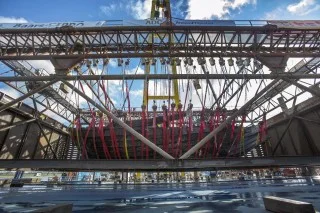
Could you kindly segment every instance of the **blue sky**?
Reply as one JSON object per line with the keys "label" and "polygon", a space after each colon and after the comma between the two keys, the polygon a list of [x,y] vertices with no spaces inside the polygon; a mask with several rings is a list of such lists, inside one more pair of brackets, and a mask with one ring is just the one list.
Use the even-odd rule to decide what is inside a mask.
{"label": "blue sky", "polygon": [[[134,0],[58,0],[51,1],[35,0],[30,1],[20,0],[0,0],[0,23],[1,17],[22,18],[30,22],[84,21],[114,19],[136,19],[148,17],[150,1]],[[228,19],[319,19],[320,9],[320,4],[319,0],[172,0],[173,17],[180,18],[185,18],[200,19],[204,18],[217,19],[221,18]]]}
{"label": "blue sky", "polygon": [[[35,22],[43,23],[48,22],[87,21],[110,20],[135,19],[144,19],[150,17],[151,0],[53,0],[49,1],[39,0],[25,1],[27,0],[0,0],[0,23]],[[172,14],[173,18],[190,19],[224,19],[247,20],[264,20],[279,19],[283,20],[290,19],[302,20],[311,19],[320,19],[320,0],[171,0]],[[141,107],[142,91],[142,82],[133,85],[131,97],[133,106]],[[38,68],[44,68],[54,73],[53,66],[47,61],[32,61],[31,63]],[[120,104],[119,91],[121,94],[121,86],[119,82],[113,84],[114,88],[113,98]],[[8,93],[13,96],[19,96],[19,93],[7,88],[0,81],[0,90]],[[114,60],[109,71],[113,74],[123,72],[116,65]],[[132,73],[137,67],[138,61],[133,59],[127,71]],[[0,63],[0,74],[9,69]],[[139,67],[139,72],[143,72],[143,68]]]}

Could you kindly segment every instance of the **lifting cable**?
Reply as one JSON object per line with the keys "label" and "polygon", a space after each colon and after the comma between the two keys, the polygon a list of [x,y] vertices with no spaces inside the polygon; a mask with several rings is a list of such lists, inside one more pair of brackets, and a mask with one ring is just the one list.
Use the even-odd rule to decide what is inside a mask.
{"label": "lifting cable", "polygon": [[[78,114],[76,116],[76,123],[75,121],[76,129],[76,134],[78,146],[80,147],[79,152],[82,153],[82,151],[84,148],[80,145],[81,143],[80,138],[82,141],[81,123],[80,116],[79,111],[80,113],[80,102],[79,98],[80,100],[80,95],[76,93],[73,94],[75,94],[75,98],[78,111]],[[73,90],[74,89],[77,81],[76,79]],[[78,80],[78,90],[79,88],[79,84],[80,84]]]}
{"label": "lifting cable", "polygon": [[[92,109],[88,101],[87,102],[90,112],[92,116],[91,123],[90,121],[89,127],[86,134],[83,142],[84,148],[82,153],[88,160],[88,154],[86,148],[87,140],[90,129],[92,128],[93,142],[94,150],[97,158],[99,158],[96,146],[95,135],[95,114],[94,109]],[[80,86],[83,93],[85,94],[84,88],[80,80],[79,82]]]}
{"label": "lifting cable", "polygon": [[[227,131],[225,131],[223,138],[221,135],[220,137],[220,141],[218,143],[218,147],[216,155],[217,158],[219,156],[220,150],[221,150],[224,139],[226,136]],[[223,123],[226,119],[226,110],[224,109],[222,109],[221,116],[221,120],[222,118],[221,123]],[[228,129],[228,126],[227,127]]]}
{"label": "lifting cable", "polygon": [[188,105],[188,110],[187,108],[188,114],[188,136],[187,149],[190,150],[191,146],[191,134],[193,131],[193,113],[192,111],[193,105],[190,99],[190,103]]}
{"label": "lifting cable", "polygon": [[[202,108],[200,119],[199,131],[198,134],[197,143],[203,138],[205,126],[204,115],[204,108]],[[197,150],[196,155],[197,159],[198,157],[202,157],[203,153],[203,148],[201,148],[199,152]]]}
{"label": "lifting cable", "polygon": [[[239,155],[240,157],[241,155],[241,151],[243,147],[243,151],[245,155],[244,144],[244,123],[246,119],[246,115],[244,114],[243,113],[241,123],[239,129],[240,127],[240,134],[238,136],[238,143],[240,144]],[[237,150],[237,145],[236,148]]]}
{"label": "lifting cable", "polygon": [[241,137],[241,123],[238,129],[237,127],[237,135],[236,133],[235,137],[232,138],[233,141],[229,150],[228,151],[227,156],[228,158],[230,154],[232,150],[233,150],[233,151],[232,155],[235,156],[238,148],[238,144]]}
{"label": "lifting cable", "polygon": [[[124,100],[127,99],[128,99],[128,114],[125,115],[130,116],[129,117],[129,120],[131,120],[130,106],[130,102],[128,86],[127,79],[125,79],[126,71],[126,70],[128,67],[129,63],[129,59],[126,60],[124,68],[122,65],[123,70],[122,68],[123,76],[122,87]],[[124,128],[123,131],[123,140],[124,148],[126,159],[129,159],[128,149],[127,142],[127,132]],[[126,121],[127,117],[125,116],[124,117],[124,122],[127,123]]]}
{"label": "lifting cable", "polygon": [[104,122],[103,113],[100,113],[99,116],[100,117],[98,130],[98,134],[101,140],[102,146],[104,153],[106,159],[111,159],[111,156],[105,141],[104,128]]}
{"label": "lifting cable", "polygon": [[[141,107],[142,109],[142,123],[141,134],[145,137],[146,137],[145,130],[146,114],[145,116],[146,106],[144,103]],[[141,158],[144,159],[144,153],[145,145],[142,141],[141,143]]]}
{"label": "lifting cable", "polygon": [[[74,113],[73,115],[73,119],[71,125],[71,137],[73,142],[77,147],[79,151],[81,148],[79,141],[79,138],[77,126],[76,127],[76,137],[75,139],[74,133],[74,129],[77,124],[78,120],[76,115],[76,119],[74,116]],[[77,81],[74,81],[73,87],[69,98],[72,98],[72,95],[74,91],[75,86]],[[76,99],[76,92],[75,94],[75,101]],[[77,100],[76,103],[77,105]],[[71,104],[70,102],[69,104]],[[79,110],[79,107],[78,108]]]}
{"label": "lifting cable", "polygon": [[94,148],[96,155],[97,159],[99,159],[99,155],[97,150],[96,141],[95,133],[96,129],[96,112],[93,112],[92,118],[93,120],[93,124],[92,135]]}
{"label": "lifting cable", "polygon": [[[172,114],[173,112],[171,106],[171,83],[172,83],[170,79],[168,77],[168,113],[169,111],[168,115],[167,124],[168,122],[167,129],[168,127],[167,136],[168,147],[170,144],[170,150],[167,151],[170,151],[170,154],[173,154],[173,143],[174,143],[172,139],[171,138],[171,133],[173,133],[169,130],[173,130],[171,128],[171,122],[173,121]],[[167,69],[168,71],[168,75],[169,73],[169,69]],[[167,65],[166,66],[167,68]]]}
{"label": "lifting cable", "polygon": [[163,133],[162,137],[163,145],[162,143],[163,147],[163,148],[165,152],[168,152],[167,135],[167,106],[165,105],[165,101],[163,101],[162,109],[163,113],[162,131]]}
{"label": "lifting cable", "polygon": [[[104,124],[103,113],[101,112],[100,111],[99,116],[100,118],[98,128],[98,134],[100,138],[101,142],[105,157],[105,159],[111,159],[111,158],[108,147],[107,147],[105,139],[104,130]],[[100,79],[98,82],[98,96],[100,100],[100,89],[101,76]],[[103,93],[101,94],[102,96],[103,94]],[[102,71],[103,72],[104,68]],[[106,102],[106,100],[104,101]],[[106,103],[104,104],[106,105]]]}
{"label": "lifting cable", "polygon": [[[205,150],[203,157],[206,158],[208,151],[210,148],[210,141],[209,141],[206,143]],[[206,106],[207,94],[208,92],[209,94],[208,87],[208,82],[209,82],[207,78],[207,80],[206,89],[204,99],[204,104],[202,105]],[[203,124],[204,126],[203,131],[205,130],[206,126],[205,118],[204,114],[205,112],[204,110],[206,109],[203,109],[204,113],[203,111],[203,119],[202,119],[204,124]],[[204,137],[203,135],[202,138]]]}
{"label": "lifting cable", "polygon": [[174,155],[176,151],[174,150],[176,149],[175,142],[175,111],[176,105],[173,101],[171,104],[171,154]]}
{"label": "lifting cable", "polygon": [[[126,91],[127,93],[126,100],[128,100],[128,108],[129,118],[130,126],[132,129],[132,122],[131,107],[129,93],[128,83],[126,80]],[[133,134],[131,134],[131,140],[132,146],[134,157],[135,160],[136,158],[136,151],[135,138]]]}
{"label": "lifting cable", "polygon": [[[113,121],[110,117],[111,116],[107,116],[109,123],[109,128],[111,140],[112,144],[113,152],[115,156],[115,158],[121,159],[121,158],[118,147],[117,139],[114,128]],[[105,88],[104,84],[102,84],[102,88],[105,98],[106,106],[108,111],[110,111],[109,107],[108,106],[108,97]]]}
{"label": "lifting cable", "polygon": [[[156,101],[155,100],[153,101],[154,103],[152,107],[153,113],[153,126],[152,124],[153,130],[153,141],[156,146],[157,144],[157,130],[156,132],[157,128],[157,124],[156,120],[157,112],[156,113],[157,109]],[[156,153],[155,150],[153,154],[155,160],[156,157]]]}
{"label": "lifting cable", "polygon": [[182,109],[182,105],[180,101],[179,99],[179,101],[178,108],[177,108],[179,116],[179,130],[177,146],[177,151],[175,157],[177,158],[181,156],[182,154],[182,140],[183,124],[183,117],[181,109]]}
{"label": "lifting cable", "polygon": [[[147,118],[149,118],[148,113],[148,107],[146,107],[145,118],[146,122],[144,123],[146,124],[145,135],[146,138],[149,139],[148,124],[149,119]],[[146,149],[146,159],[149,159],[149,146],[147,145],[145,145]]]}
{"label": "lifting cable", "polygon": [[[111,140],[111,143],[113,151],[115,158],[121,159],[120,153],[119,152],[118,145],[117,141],[113,124],[113,120],[108,116],[107,116],[109,123],[109,128]],[[115,107],[110,97],[109,97],[105,87],[104,81],[101,81],[99,84],[103,92],[105,100],[105,106],[106,110],[110,111],[109,105],[113,105],[112,106],[114,109]],[[105,59],[103,63],[103,71],[106,70],[107,75],[108,73],[108,67],[107,65],[109,60],[107,59]],[[107,79],[106,83],[108,92],[109,92],[108,81]]]}
{"label": "lifting cable", "polygon": [[[220,109],[221,111],[220,107],[217,107],[214,113],[213,118],[214,116],[213,121],[213,126],[212,128],[213,130],[219,126],[220,116]],[[213,143],[214,141],[213,148],[213,157],[215,157],[217,152],[218,146],[217,142],[218,134],[218,132],[215,136]]]}

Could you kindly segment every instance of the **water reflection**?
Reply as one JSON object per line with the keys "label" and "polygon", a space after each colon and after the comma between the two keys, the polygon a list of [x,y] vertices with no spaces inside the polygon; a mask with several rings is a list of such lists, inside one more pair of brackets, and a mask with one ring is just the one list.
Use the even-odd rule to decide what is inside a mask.
{"label": "water reflection", "polygon": [[244,208],[255,209],[263,209],[263,203],[262,198],[267,195],[277,196],[294,199],[317,202],[320,197],[319,189],[320,187],[320,179],[308,177],[304,178],[300,177],[298,178],[285,178],[269,179],[234,181],[221,181],[210,183],[184,183],[152,184],[143,185],[125,184],[95,185],[73,185],[57,186],[53,188],[49,188],[44,186],[28,186],[21,188],[4,188],[0,190],[1,195],[0,200],[0,211],[13,212],[21,212],[21,209],[28,210],[55,203],[74,203],[74,212],[116,212],[130,212],[145,208],[145,212],[153,211],[160,212],[184,211],[189,212],[206,211],[208,210],[216,212],[245,212]]}

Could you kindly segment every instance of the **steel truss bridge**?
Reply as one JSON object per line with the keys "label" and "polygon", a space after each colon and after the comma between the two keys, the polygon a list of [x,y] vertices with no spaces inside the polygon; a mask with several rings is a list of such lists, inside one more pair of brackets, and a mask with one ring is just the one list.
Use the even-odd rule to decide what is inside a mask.
{"label": "steel truss bridge", "polygon": [[[319,109],[320,91],[319,87],[320,69],[320,26],[306,27],[285,27],[268,22],[261,24],[257,21],[249,21],[244,26],[122,26],[76,27],[0,29],[0,61],[10,70],[0,75],[0,81],[19,92],[22,96],[13,99],[1,92],[0,102],[0,168],[64,169],[85,170],[91,169],[130,170],[156,170],[228,168],[279,166],[315,166],[320,164],[318,158],[320,146],[316,139],[320,123]],[[162,122],[167,113],[158,108],[155,115],[147,102],[147,112],[140,109],[133,111],[114,106],[107,95],[103,96],[101,89],[105,83],[115,80],[123,82],[129,80],[144,82],[144,86],[163,79],[169,82],[175,80],[184,81],[194,87],[194,94],[199,96],[199,102],[205,102],[198,93],[202,90],[211,99],[211,103],[194,110],[183,108],[184,121],[193,112],[195,132],[188,147],[186,139],[179,141],[178,133],[182,128],[170,110],[170,100],[168,119],[173,119],[167,128],[173,139],[169,139],[169,148],[162,143],[163,138],[156,133],[151,134],[152,130],[164,131]],[[115,144],[105,125],[103,138],[107,141],[105,147],[101,137],[89,136],[87,152],[89,159],[83,159],[83,144],[77,147],[71,132],[77,128],[73,127],[77,117],[83,126],[76,131],[84,136],[93,119],[91,108],[105,117],[112,120],[119,143]],[[110,65],[109,60],[118,59],[119,70],[127,70],[129,63],[122,62],[129,58],[138,58],[142,67],[150,69],[157,66],[169,70],[175,67],[180,73],[160,72],[153,71],[142,74],[125,73],[113,74],[104,72],[103,68]],[[230,137],[231,125],[234,120],[236,133],[247,123],[244,133],[243,153],[238,151],[237,142],[225,139]],[[269,136],[257,144],[258,130],[258,123],[262,121],[267,114]],[[31,60],[50,60],[55,68],[55,74],[33,66]],[[218,109],[224,109],[226,113],[214,128],[209,129],[210,118],[218,113]],[[221,138],[220,149],[226,151],[224,155],[215,150],[213,138]],[[292,58],[299,58],[299,63],[287,70],[287,61]],[[64,124],[49,118],[43,112],[65,119]],[[147,136],[140,122],[147,115],[146,124],[150,136]],[[86,86],[95,98],[89,97],[84,90],[79,87],[80,82]],[[207,126],[202,137],[198,137],[202,120]],[[107,161],[102,157],[104,148],[110,149],[110,157]],[[79,96],[86,101],[89,107],[79,107]],[[300,127],[297,134],[291,131],[296,121]],[[123,130],[131,136],[123,144]],[[296,101],[307,94],[309,98],[308,102]],[[128,121],[128,115],[138,125],[134,128]],[[30,109],[20,102],[29,100]],[[196,88],[197,79],[201,82],[202,87]],[[155,122],[158,126],[152,126],[152,119],[156,116]],[[145,155],[150,147],[150,159]],[[77,94],[78,101],[69,94]],[[241,118],[244,114],[246,119],[241,124]],[[102,73],[94,70],[98,68],[102,68]],[[119,149],[120,155],[116,154],[115,148]],[[187,103],[181,97],[184,107]],[[100,143],[97,148],[94,139]],[[153,135],[159,137],[154,141]],[[134,138],[138,144],[133,145]],[[34,133],[38,137],[34,141]]]}
{"label": "steel truss bridge", "polygon": [[319,29],[303,29],[279,28],[269,24],[260,26],[252,21],[246,26],[216,26],[212,27],[206,26],[164,26],[138,26],[96,27],[80,28],[78,29],[73,27],[48,29],[0,29],[1,34],[0,47],[0,60],[48,60],[53,57],[61,59],[80,58],[124,58],[165,57],[205,57],[251,57],[264,56],[317,57],[319,53]]}

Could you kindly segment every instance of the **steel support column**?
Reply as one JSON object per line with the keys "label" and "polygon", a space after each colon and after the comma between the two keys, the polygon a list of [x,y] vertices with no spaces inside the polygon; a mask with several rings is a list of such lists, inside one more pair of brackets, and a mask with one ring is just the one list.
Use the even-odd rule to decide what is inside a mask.
{"label": "steel support column", "polygon": [[71,88],[78,94],[102,112],[112,118],[115,122],[121,126],[130,133],[134,135],[135,137],[155,151],[167,159],[174,159],[173,157],[146,138],[125,123],[113,114],[100,105],[98,104],[86,95],[76,88],[71,84],[65,80],[62,81],[67,85],[67,86]]}

